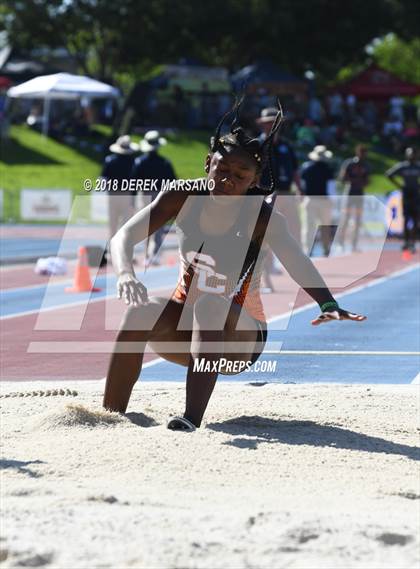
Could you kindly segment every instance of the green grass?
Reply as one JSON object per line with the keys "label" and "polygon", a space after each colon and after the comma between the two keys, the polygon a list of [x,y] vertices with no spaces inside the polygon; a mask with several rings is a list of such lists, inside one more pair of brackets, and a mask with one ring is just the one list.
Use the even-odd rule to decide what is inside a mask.
{"label": "green grass", "polygon": [[[74,195],[86,195],[83,189],[83,181],[87,178],[94,180],[100,175],[102,164],[102,152],[92,148],[92,144],[103,144],[111,134],[111,128],[103,125],[95,125],[92,135],[71,145],[58,142],[50,138],[46,138],[25,126],[15,126],[11,128],[9,141],[3,142],[0,158],[0,186],[4,191],[4,220],[19,220],[19,191],[24,188],[50,188],[71,189]],[[184,131],[168,137],[168,144],[161,149],[161,154],[172,161],[178,178],[194,178],[204,176],[204,163],[208,148],[209,132]],[[383,174],[396,160],[369,149],[369,159],[373,171],[367,192],[380,194],[387,193],[393,187]],[[76,217],[87,220],[88,211],[79,211]],[[344,157],[352,156],[352,148],[348,147],[348,153]],[[136,141],[140,137],[133,137]]]}
{"label": "green grass", "polygon": [[4,219],[19,219],[19,191],[24,188],[44,189],[49,188],[70,189],[75,193],[83,193],[83,182],[84,178],[93,178],[97,176],[100,170],[100,157],[79,147],[71,147],[49,138],[46,138],[24,126],[16,126],[11,129],[10,138],[2,144],[0,168],[0,186],[5,190]]}
{"label": "green grass", "polygon": [[396,188],[384,174],[385,171],[395,164],[396,160],[386,155],[378,153],[370,148],[368,155],[369,163],[372,169],[372,173],[370,177],[370,181],[366,191],[367,193],[380,194],[385,194]]}
{"label": "green grass", "polygon": [[209,148],[210,133],[191,131],[192,132],[184,131],[183,133],[168,137],[168,144],[161,149],[161,154],[171,160],[176,172],[177,176],[184,179],[193,178],[197,178],[205,176],[204,165]]}

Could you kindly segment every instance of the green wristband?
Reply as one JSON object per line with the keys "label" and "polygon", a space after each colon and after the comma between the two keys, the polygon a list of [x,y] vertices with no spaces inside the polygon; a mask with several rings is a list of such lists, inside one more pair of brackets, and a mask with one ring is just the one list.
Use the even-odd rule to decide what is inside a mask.
{"label": "green wristband", "polygon": [[320,306],[322,312],[327,311],[327,309],[338,309],[339,307],[338,303],[334,301],[330,301],[325,303]]}

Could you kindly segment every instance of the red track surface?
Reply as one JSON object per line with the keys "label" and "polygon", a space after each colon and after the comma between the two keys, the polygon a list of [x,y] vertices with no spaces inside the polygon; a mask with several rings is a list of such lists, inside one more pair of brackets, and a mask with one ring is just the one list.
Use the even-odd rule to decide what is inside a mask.
{"label": "red track surface", "polygon": [[[67,281],[70,277],[66,276],[56,277],[51,277],[50,281],[47,277],[36,274],[33,269],[35,264],[24,264],[26,265],[12,266],[7,266],[1,269],[0,276],[2,290],[21,287],[39,285],[44,285],[48,282],[53,282]],[[76,261],[69,261],[67,264],[69,270],[73,273],[75,264]]]}
{"label": "red track surface", "polygon": [[[89,304],[80,330],[66,330],[77,318],[81,307],[69,307],[57,309],[42,315],[43,325],[47,320],[51,325],[49,330],[34,330],[38,315],[20,316],[1,321],[1,372],[2,380],[15,380],[20,381],[40,379],[45,380],[94,379],[104,377],[109,359],[109,353],[50,353],[46,354],[28,353],[28,347],[31,342],[75,342],[92,341],[97,342],[114,341],[116,330],[105,330],[105,306],[117,323],[126,309],[120,301],[110,299]],[[409,261],[403,261],[400,251],[382,251],[376,271],[377,257],[371,252],[319,260],[318,266],[328,283],[337,293],[387,275],[419,261],[418,254]],[[312,301],[303,291],[298,292],[296,286],[286,274],[272,277],[277,293],[262,296],[267,318],[289,311],[293,305],[297,307]],[[7,269],[2,272],[2,288],[27,286],[34,283],[30,279],[33,275],[32,268],[27,266],[17,269]],[[356,276],[364,264],[368,276],[358,280]],[[145,361],[153,360],[154,355],[146,355]]]}

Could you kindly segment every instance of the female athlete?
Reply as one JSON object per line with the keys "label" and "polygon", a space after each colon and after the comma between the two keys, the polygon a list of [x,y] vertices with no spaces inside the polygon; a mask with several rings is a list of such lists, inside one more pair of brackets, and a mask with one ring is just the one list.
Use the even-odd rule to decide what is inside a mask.
{"label": "female athlete", "polygon": [[[238,123],[238,104],[228,135],[221,136],[222,126],[229,113],[222,118],[211,141],[211,150],[205,161],[208,189],[204,191],[162,191],[156,200],[133,216],[116,234],[111,241],[112,262],[118,277],[117,288],[119,297],[124,299],[128,307],[117,337],[107,376],[103,405],[110,410],[125,413],[134,384],[140,376],[144,352],[147,344],[159,355],[167,360],[187,367],[185,413],[181,416],[171,418],[167,425],[169,429],[191,431],[200,425],[219,373],[226,374],[237,373],[252,365],[263,351],[267,336],[267,328],[259,288],[265,252],[270,248],[296,282],[313,297],[320,307],[321,313],[311,324],[317,325],[334,320],[363,321],[365,316],[351,313],[339,307],[317,270],[288,231],[285,218],[265,202],[257,185],[262,166],[269,160],[272,139],[282,121],[281,108],[268,136],[263,143],[247,136]],[[161,297],[148,297],[146,288],[136,277],[132,263],[134,246],[175,218],[179,240],[180,276],[176,288],[170,299]]]}

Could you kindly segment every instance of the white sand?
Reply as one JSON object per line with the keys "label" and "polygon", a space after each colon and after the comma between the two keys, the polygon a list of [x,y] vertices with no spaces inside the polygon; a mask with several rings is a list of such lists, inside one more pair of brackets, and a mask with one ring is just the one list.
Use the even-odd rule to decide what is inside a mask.
{"label": "white sand", "polygon": [[[194,433],[174,433],[165,428],[166,418],[183,409],[184,391],[183,384],[144,384],[136,386],[127,417],[100,412],[103,382],[77,383],[78,396],[1,398],[3,475],[1,487],[3,516],[1,548],[4,567],[37,566],[68,568],[310,568],[418,568],[420,495],[418,463],[418,386],[386,387],[307,385],[267,385],[219,384],[208,409],[205,427]],[[2,393],[38,389],[40,384],[2,384]]]}

